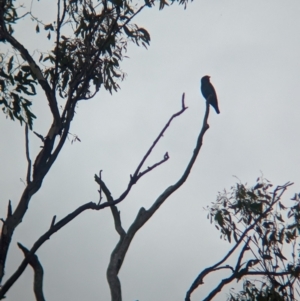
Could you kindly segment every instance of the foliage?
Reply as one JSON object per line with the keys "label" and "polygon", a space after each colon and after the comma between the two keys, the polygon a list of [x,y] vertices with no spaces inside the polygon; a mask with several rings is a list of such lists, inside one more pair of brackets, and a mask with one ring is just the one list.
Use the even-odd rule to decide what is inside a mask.
{"label": "foliage", "polygon": [[238,293],[234,293],[232,289],[232,291],[228,300],[229,301],[270,301],[274,300],[279,301],[289,300],[291,299],[285,298],[282,295],[276,291],[272,285],[267,285],[269,284],[264,283],[258,288],[254,283],[249,280],[245,280],[243,284],[243,289],[242,291]]}
{"label": "foliage", "polygon": [[232,188],[230,193],[224,192],[219,194],[217,200],[210,209],[210,220],[215,223],[216,227],[221,233],[221,237],[231,242],[232,237],[237,244],[242,236],[244,241],[249,241],[244,256],[247,252],[249,258],[240,264],[237,280],[241,279],[245,275],[260,275],[264,278],[262,287],[259,289],[249,280],[244,281],[244,290],[239,295],[238,299],[232,294],[230,300],[270,300],[276,296],[275,300],[294,300],[294,290],[300,275],[300,266],[299,253],[296,249],[298,245],[297,241],[300,227],[300,209],[299,205],[300,195],[296,195],[291,199],[294,203],[291,207],[284,206],[280,199],[283,192],[290,184],[276,187],[272,192],[271,189],[273,185],[267,180],[258,178],[256,184],[252,187],[238,183]]}
{"label": "foliage", "polygon": [[[57,91],[59,97],[66,100],[67,105],[66,109],[78,101],[92,98],[102,86],[111,93],[119,89],[119,81],[124,79],[124,73],[120,68],[120,64],[127,49],[128,42],[132,42],[139,46],[141,45],[147,48],[150,42],[150,35],[146,29],[132,23],[132,19],[146,7],[151,7],[155,5],[155,0],[148,0],[144,3],[121,0],[108,1],[76,0],[69,1],[65,0],[58,1],[57,8],[57,18],[50,23],[45,24],[30,11],[19,17],[17,11],[21,8],[16,8],[14,0],[1,1],[0,22],[0,42],[9,43],[18,51],[11,51],[7,54],[1,53],[2,58],[0,66],[0,103],[4,113],[12,119],[16,118],[21,122],[27,122],[31,129],[35,116],[30,109],[33,100],[29,96],[34,97],[36,93],[35,86],[39,84],[47,90],[48,98],[56,96]],[[39,34],[42,26],[46,33],[45,38],[54,42],[54,48],[45,53],[40,52],[39,63],[30,55],[28,50],[13,37],[15,24],[20,26],[20,22],[28,16],[36,23],[35,32]],[[164,0],[159,0],[159,8],[162,9],[168,3]],[[178,0],[179,4],[186,4],[188,0]]]}
{"label": "foliage", "polygon": [[[191,162],[176,185],[172,186],[148,211],[144,209],[139,212],[138,223],[127,234],[122,227],[116,205],[124,200],[134,184],[143,176],[169,159],[167,152],[159,162],[142,170],[145,161],[174,118],[182,114],[186,110],[183,94],[181,110],[172,116],[167,124],[148,151],[131,177],[127,188],[119,198],[113,199],[108,188],[99,175],[94,177],[99,186],[100,201],[85,203],[58,221],[53,217],[49,229],[37,239],[29,250],[19,242],[18,246],[22,251],[25,257],[3,283],[9,250],[15,231],[22,222],[27,212],[32,197],[42,187],[43,181],[62,149],[69,135],[73,136],[72,142],[81,140],[69,132],[78,101],[93,98],[101,87],[111,93],[119,89],[119,81],[124,79],[124,73],[119,66],[124,57],[129,42],[146,47],[150,44],[150,35],[146,29],[132,23],[134,17],[147,7],[153,7],[158,1],[160,10],[168,3],[164,0],[144,0],[146,2],[121,0],[58,0],[54,19],[47,25],[31,12],[33,0],[25,14],[19,16],[20,8],[26,9],[25,5],[16,8],[16,0],[0,0],[0,42],[5,43],[0,54],[0,106],[8,118],[19,120],[21,124],[25,123],[25,150],[27,163],[26,184],[14,209],[10,200],[8,203],[6,216],[1,218],[2,226],[0,237],[0,299],[2,299],[23,273],[29,264],[34,270],[34,292],[37,300],[43,300],[43,271],[36,252],[51,236],[86,210],[101,210],[107,207],[113,207],[112,211],[118,233],[121,234],[121,241],[118,245],[120,250],[113,250],[118,259],[113,261],[113,255],[109,265],[108,280],[112,293],[112,300],[121,301],[121,288],[117,277],[130,243],[136,231],[149,219],[165,200],[185,182],[201,148],[203,136],[208,128],[207,122],[209,110],[208,105],[202,129]],[[30,39],[25,39],[24,45],[18,40],[14,32],[28,16],[35,22],[35,34],[40,34],[42,26],[47,34],[39,37],[39,44],[48,39],[52,43],[50,48],[45,51],[30,49]],[[46,133],[30,132],[29,129],[33,129],[33,121],[36,117],[30,108],[37,98],[47,101],[52,117]],[[40,140],[42,145],[38,150],[35,158],[31,158],[30,135],[34,133]],[[178,0],[177,3],[186,5],[187,0]],[[107,202],[102,202],[102,193],[106,196]]]}
{"label": "foliage", "polygon": [[[282,198],[284,192],[293,184],[289,182],[273,189],[273,185],[267,180],[263,178],[258,178],[255,185],[250,187],[246,184],[238,183],[227,192],[226,190],[218,194],[216,202],[206,209],[210,212],[207,216],[221,233],[220,238],[234,244],[223,258],[215,264],[203,270],[197,277],[187,292],[185,300],[190,301],[191,294],[196,290],[198,286],[204,284],[204,279],[208,274],[221,270],[226,270],[231,272],[229,276],[222,279],[203,301],[211,300],[222,290],[224,286],[235,281],[244,281],[243,290],[236,294],[232,288],[228,301],[265,301],[278,300],[291,301],[296,300],[295,291],[299,296],[299,287],[300,269],[299,250],[297,250],[300,225],[300,209],[299,205],[300,194],[296,194],[291,200],[295,203],[291,206],[283,205]],[[263,283],[260,288],[256,287],[255,282]],[[226,265],[230,258],[232,263]],[[283,218],[285,211],[287,217]],[[236,262],[234,266],[232,260]]]}
{"label": "foliage", "polygon": [[3,105],[2,111],[13,120],[15,118],[19,120],[22,125],[22,122],[27,122],[31,129],[32,127],[32,123],[35,116],[30,110],[32,103],[27,97],[36,95],[35,85],[37,84],[35,80],[32,76],[32,74],[28,65],[19,66],[14,68],[13,62],[14,56],[11,56],[6,64],[4,64],[3,56],[2,55],[0,66],[0,105]]}

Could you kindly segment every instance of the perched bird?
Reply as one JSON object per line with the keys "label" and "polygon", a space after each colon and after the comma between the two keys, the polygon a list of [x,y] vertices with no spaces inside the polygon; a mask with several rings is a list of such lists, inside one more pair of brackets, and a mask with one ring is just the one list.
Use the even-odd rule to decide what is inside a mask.
{"label": "perched bird", "polygon": [[215,90],[213,86],[210,82],[210,76],[209,76],[205,75],[207,76],[202,77],[201,82],[201,90],[202,94],[204,97],[210,104],[215,110],[219,115],[220,112],[218,107],[218,103],[217,96]]}

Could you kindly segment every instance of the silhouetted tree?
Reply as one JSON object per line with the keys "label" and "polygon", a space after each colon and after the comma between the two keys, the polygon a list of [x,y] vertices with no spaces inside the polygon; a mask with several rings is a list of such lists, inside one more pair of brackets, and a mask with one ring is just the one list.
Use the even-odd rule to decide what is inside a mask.
{"label": "silhouetted tree", "polygon": [[[229,277],[222,279],[218,285],[203,300],[212,300],[227,284],[243,280],[243,289],[238,294],[231,290],[229,300],[234,301],[255,300],[259,301],[280,300],[290,301],[299,299],[299,284],[300,268],[299,251],[296,247],[300,228],[300,194],[296,194],[292,199],[295,204],[289,208],[282,199],[284,192],[293,184],[289,182],[272,190],[273,185],[266,179],[258,178],[256,184],[252,187],[239,183],[232,187],[230,192],[225,191],[219,194],[216,201],[212,206],[207,208],[209,212],[208,217],[221,233],[221,238],[233,242],[233,246],[223,259],[214,265],[203,270],[198,276],[188,291],[185,300],[189,301],[192,293],[198,286],[204,284],[204,279],[208,274],[221,270],[228,270]],[[231,258],[236,258],[236,265],[226,264]],[[283,212],[287,212],[287,219],[284,218]]]}

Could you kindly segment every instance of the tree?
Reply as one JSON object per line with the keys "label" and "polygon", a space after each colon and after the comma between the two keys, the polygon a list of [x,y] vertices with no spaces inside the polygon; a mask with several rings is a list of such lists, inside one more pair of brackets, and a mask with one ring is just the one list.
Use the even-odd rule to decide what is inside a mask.
{"label": "tree", "polygon": [[[204,278],[210,273],[222,270],[230,270],[230,276],[221,280],[219,284],[203,300],[211,300],[228,284],[233,282],[243,280],[243,290],[236,294],[233,289],[228,300],[232,301],[253,300],[297,300],[299,293],[300,263],[299,256],[299,250],[296,250],[300,226],[299,213],[299,206],[300,194],[295,194],[291,200],[295,203],[288,208],[282,200],[282,196],[293,183],[288,182],[271,190],[273,185],[268,180],[259,177],[256,183],[252,188],[245,184],[239,183],[232,187],[230,192],[224,191],[217,196],[217,200],[212,206],[207,208],[209,212],[208,217],[221,233],[220,237],[230,242],[234,240],[233,246],[227,254],[216,264],[203,270],[194,281],[186,295],[186,301],[190,301],[191,294],[198,286],[204,283]],[[236,258],[236,265],[226,264],[231,257]],[[287,220],[285,220],[283,214],[287,210]]]}
{"label": "tree", "polygon": [[[13,235],[27,212],[32,196],[42,187],[43,181],[60,153],[68,137],[78,101],[92,99],[102,87],[111,93],[118,90],[119,86],[117,81],[125,77],[119,66],[129,41],[147,47],[150,41],[150,36],[147,30],[132,23],[132,19],[146,7],[154,7],[154,1],[147,1],[142,5],[136,5],[123,1],[102,1],[95,3],[91,1],[58,1],[56,20],[46,25],[29,10],[21,16],[17,16],[19,7],[15,7],[15,1],[3,0],[0,4],[0,41],[8,46],[7,52],[1,54],[0,79],[1,90],[0,101],[4,113],[12,120],[18,119],[21,125],[25,124],[26,156],[28,164],[25,187],[15,210],[9,200],[6,217],[3,221],[0,245],[0,281],[2,285],[0,292],[0,299],[5,297],[5,295],[23,273],[29,263],[35,269],[34,289],[36,300],[44,300],[43,291],[43,269],[35,253],[45,241],[87,209],[98,210],[110,207],[113,215],[116,230],[120,236],[120,241],[113,252],[107,273],[107,277],[111,290],[112,300],[121,300],[121,291],[118,274],[132,238],[140,227],[150,218],[166,199],[185,182],[201,148],[203,136],[209,127],[207,123],[209,108],[207,103],[203,125],[198,138],[195,149],[185,170],[176,183],[165,190],[149,210],[141,209],[135,221],[127,232],[122,228],[120,216],[116,205],[124,200],[133,186],[143,176],[169,159],[168,152],[164,155],[163,159],[141,171],[146,160],[174,118],[183,113],[186,109],[183,94],[181,109],[171,117],[132,175],[127,188],[118,199],[113,199],[109,189],[104,182],[100,174],[94,178],[99,185],[100,198],[98,203],[92,202],[86,203],[58,221],[53,217],[49,230],[45,233],[28,249],[19,242],[18,246],[24,252],[24,259],[14,273],[2,284],[7,257]],[[48,39],[54,41],[54,48],[45,52],[40,51],[38,60],[27,46],[22,44],[14,37],[14,26],[18,25],[29,15],[36,24],[36,34],[44,27]],[[52,121],[46,135],[41,133],[34,126],[35,115],[31,109],[33,102],[40,94],[44,95],[51,111]],[[30,130],[41,140],[42,147],[35,159],[30,158]],[[158,7],[162,9],[167,3],[161,0]],[[61,112],[58,104],[63,103]],[[186,5],[186,0],[178,3]],[[103,194],[107,199],[103,203]],[[81,140],[75,135],[74,140]]]}
{"label": "tree", "polygon": [[[142,11],[144,7],[152,7],[154,2],[145,1],[144,5],[138,6],[122,1],[102,1],[96,4],[90,1],[78,1],[58,1],[56,22],[44,23],[29,10],[21,18],[17,16],[18,9],[13,1],[0,1],[0,39],[7,47],[7,52],[2,54],[0,74],[1,78],[0,101],[5,114],[10,118],[19,120],[21,124],[25,124],[26,152],[28,165],[26,187],[15,210],[9,201],[6,217],[3,221],[0,249],[0,278],[2,282],[7,262],[7,255],[11,245],[11,240],[17,228],[28,211],[28,206],[32,197],[43,186],[43,181],[59,155],[70,133],[70,129],[79,101],[92,98],[103,88],[111,93],[117,90],[119,81],[123,79],[124,75],[119,66],[129,41],[146,47],[150,40],[150,35],[145,29],[133,24],[132,19]],[[101,172],[94,177],[99,186],[99,201],[86,203],[58,221],[54,217],[49,228],[29,249],[18,243],[25,256],[15,273],[9,275],[8,280],[3,282],[1,293],[2,298],[16,282],[29,263],[35,271],[34,288],[37,300],[43,300],[42,282],[43,271],[36,252],[47,239],[88,209],[99,210],[110,207],[115,223],[115,227],[120,239],[112,254],[107,274],[113,300],[121,300],[121,290],[118,274],[129,246],[135,234],[149,219],[167,198],[181,186],[187,178],[201,147],[204,135],[208,128],[208,106],[205,113],[203,126],[200,130],[194,151],[178,181],[164,190],[148,210],[142,208],[127,232],[123,227],[117,204],[124,201],[130,191],[140,178],[169,159],[168,152],[158,161],[143,170],[144,163],[165,132],[171,121],[186,110],[183,95],[181,109],[173,115],[131,176],[127,189],[117,198],[113,198],[111,190],[105,182]],[[36,32],[39,33],[43,26],[49,40],[55,43],[53,50],[35,52],[27,45],[21,43],[15,37],[13,32],[14,26],[19,26],[28,15],[36,24]],[[43,94],[48,102],[53,120],[46,134],[34,126],[34,117],[43,118],[34,112],[35,99]],[[31,159],[29,148],[31,139],[36,136],[42,142],[42,149],[35,159]],[[236,234],[233,229],[222,228],[226,237]],[[217,216],[216,222],[221,221],[223,216],[212,211],[212,216]],[[245,289],[257,292],[249,283],[245,283]],[[159,5],[162,10],[166,2],[161,0]],[[78,141],[76,134],[73,141]],[[180,4],[187,4],[183,0]],[[239,266],[237,271],[242,272]]]}

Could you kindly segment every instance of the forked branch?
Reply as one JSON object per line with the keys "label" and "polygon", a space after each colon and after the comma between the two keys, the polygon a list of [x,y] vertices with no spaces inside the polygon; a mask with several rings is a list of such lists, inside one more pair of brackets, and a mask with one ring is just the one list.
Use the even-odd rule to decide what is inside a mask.
{"label": "forked branch", "polygon": [[[43,273],[43,268],[37,256],[37,255],[34,254],[28,258],[30,264],[34,271],[34,291],[35,297],[37,301],[45,301],[44,295],[43,292],[43,277],[44,271]],[[24,255],[27,256],[29,252],[29,250],[22,245],[23,244],[18,243],[19,248],[23,251]]]}
{"label": "forked branch", "polygon": [[[185,182],[193,166],[200,151],[203,141],[204,134],[208,130],[209,126],[207,122],[209,114],[209,103],[207,102],[203,124],[198,137],[195,148],[185,170],[182,175],[176,183],[168,187],[156,200],[148,210],[142,207],[139,211],[135,219],[132,223],[127,232],[123,231],[119,233],[119,228],[115,228],[120,235],[120,239],[112,253],[107,271],[107,279],[110,287],[111,297],[111,301],[122,301],[121,284],[118,275],[128,249],[134,236],[137,232],[151,217],[166,200],[174,192]],[[176,115],[175,113],[170,119],[143,159],[138,167],[135,175],[139,176],[139,172],[146,158],[147,158],[158,141],[160,139],[172,120]],[[121,222],[120,219],[120,215],[116,207],[111,207],[116,225],[120,226]],[[184,102],[184,96],[183,94],[182,103],[182,112],[186,109]]]}

